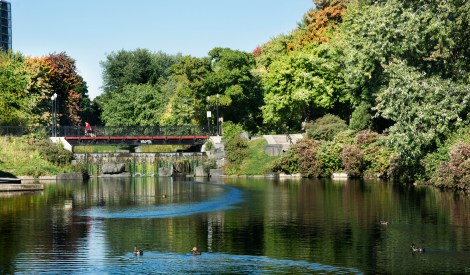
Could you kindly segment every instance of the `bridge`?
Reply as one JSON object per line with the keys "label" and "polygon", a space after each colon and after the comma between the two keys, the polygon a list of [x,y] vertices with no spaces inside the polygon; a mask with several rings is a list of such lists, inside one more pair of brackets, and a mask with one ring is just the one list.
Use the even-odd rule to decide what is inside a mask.
{"label": "bridge", "polygon": [[90,132],[85,132],[85,127],[77,126],[61,126],[57,127],[47,126],[0,126],[0,135],[19,136],[35,133],[41,133],[55,137],[61,137],[72,145],[126,145],[135,146],[148,144],[189,145],[202,145],[209,137],[209,132],[206,127],[202,126],[94,126]]}

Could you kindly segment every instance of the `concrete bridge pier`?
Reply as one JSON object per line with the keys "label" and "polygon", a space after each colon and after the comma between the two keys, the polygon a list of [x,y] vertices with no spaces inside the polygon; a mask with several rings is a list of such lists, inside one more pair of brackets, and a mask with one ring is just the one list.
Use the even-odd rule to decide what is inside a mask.
{"label": "concrete bridge pier", "polygon": [[73,146],[63,137],[50,137],[50,140],[55,144],[62,144],[64,147],[64,149],[69,150],[67,151],[73,152]]}

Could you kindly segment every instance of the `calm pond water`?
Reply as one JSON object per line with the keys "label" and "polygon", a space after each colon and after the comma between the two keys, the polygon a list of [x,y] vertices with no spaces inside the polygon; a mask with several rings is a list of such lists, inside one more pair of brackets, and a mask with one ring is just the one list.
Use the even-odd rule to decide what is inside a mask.
{"label": "calm pond water", "polygon": [[[326,273],[333,274],[376,273],[399,274],[422,273],[470,273],[470,198],[429,188],[404,187],[379,181],[287,180],[243,179],[223,179],[207,182],[193,182],[167,178],[112,178],[108,179],[93,179],[86,183],[69,183],[47,184],[43,192],[22,195],[0,192],[0,274],[32,274],[44,273],[65,274],[121,274],[190,273],[235,274],[307,274]],[[426,247],[426,253],[411,254],[410,243]],[[134,245],[144,250],[144,256],[133,256]],[[192,256],[190,250],[196,245],[202,252],[202,256]],[[389,221],[388,225],[381,225],[381,220]]]}

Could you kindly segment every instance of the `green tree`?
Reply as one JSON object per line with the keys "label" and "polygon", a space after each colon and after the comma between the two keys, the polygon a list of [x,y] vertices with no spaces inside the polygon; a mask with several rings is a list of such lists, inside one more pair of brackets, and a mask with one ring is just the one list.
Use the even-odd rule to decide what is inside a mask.
{"label": "green tree", "polygon": [[113,52],[106,57],[106,60],[100,63],[103,69],[104,94],[123,89],[125,85],[132,84],[155,84],[169,76],[170,72],[170,67],[177,62],[181,57],[181,55],[169,55],[162,52],[153,53],[146,49],[138,49],[131,51],[121,50],[117,52]]}
{"label": "green tree", "polygon": [[166,102],[161,100],[168,97],[166,95],[162,95],[160,90],[149,84],[131,84],[124,86],[122,92],[116,94],[108,100],[108,101],[104,106],[102,116],[105,121],[107,126],[149,126],[158,125]]}
{"label": "green tree", "polygon": [[351,115],[350,124],[349,123],[349,128],[353,130],[362,130],[369,129],[371,126],[372,117],[371,112],[371,105],[368,103],[364,102],[357,106],[356,108]]}
{"label": "green tree", "polygon": [[401,169],[405,169],[408,173],[399,173],[412,181],[423,169],[420,160],[429,152],[436,149],[438,145],[444,143],[451,133],[463,125],[463,121],[467,120],[470,112],[470,90],[468,82],[456,82],[436,76],[428,76],[424,73],[414,68],[407,66],[404,61],[395,61],[384,68],[389,80],[389,86],[377,95],[377,104],[376,109],[381,116],[396,122],[389,129],[390,136],[389,140],[391,145],[398,154],[397,163]]}
{"label": "green tree", "polygon": [[204,85],[207,77],[211,70],[209,58],[199,58],[188,56],[184,56],[179,62],[172,66],[171,71],[172,73],[166,84],[167,90],[171,89],[170,93],[170,97],[161,118],[161,123],[165,125],[185,125],[189,124],[200,125],[205,125],[207,108],[206,97],[208,93]]}
{"label": "green tree", "polygon": [[[259,80],[251,73],[255,66],[255,60],[251,54],[241,51],[224,48],[214,48],[208,53],[211,60],[211,73],[208,74],[204,85],[212,98],[210,99],[211,108],[214,112],[218,102],[220,115],[224,117],[224,120],[242,124],[245,129],[255,131],[261,120],[261,114],[259,110],[262,102],[262,94],[259,85]],[[217,94],[221,95],[217,103],[215,96]]]}
{"label": "green tree", "polygon": [[[101,116],[106,125],[153,125],[158,124],[163,116],[162,114],[165,110],[164,105],[169,102],[170,94],[167,90],[170,76],[172,74],[171,67],[180,61],[181,55],[171,55],[160,52],[153,53],[146,49],[137,49],[133,51],[123,50],[109,54],[101,64],[103,69],[104,93],[95,99],[95,102],[102,111]],[[172,95],[176,94],[173,90]]]}
{"label": "green tree", "polygon": [[27,95],[28,97],[27,90],[29,79],[25,71],[24,57],[18,53],[0,51],[0,124],[7,125],[15,125],[26,124],[31,120],[30,113],[32,105],[28,103]]}
{"label": "green tree", "polygon": [[265,94],[264,98],[265,104],[262,108],[264,122],[279,131],[286,127],[296,130],[300,129],[301,122],[311,120],[335,109],[349,110],[350,100],[345,83],[342,76],[342,65],[340,60],[341,54],[338,48],[323,44],[316,48],[297,52],[293,52],[288,55],[280,57],[269,66],[268,71],[262,78]]}

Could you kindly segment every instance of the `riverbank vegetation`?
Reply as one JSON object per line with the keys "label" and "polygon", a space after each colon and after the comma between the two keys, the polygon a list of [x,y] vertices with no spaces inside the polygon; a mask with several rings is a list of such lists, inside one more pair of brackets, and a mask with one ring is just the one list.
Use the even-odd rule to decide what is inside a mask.
{"label": "riverbank vegetation", "polygon": [[[405,1],[401,0],[314,0],[314,7],[301,18],[296,29],[272,38],[248,53],[234,49],[215,47],[204,57],[194,57],[181,54],[174,55],[142,49],[113,51],[102,61],[104,92],[92,102],[86,99],[86,85],[74,68],[74,61],[63,53],[41,58],[31,58],[12,53],[0,53],[0,86],[3,95],[0,99],[0,124],[49,123],[48,99],[55,91],[59,96],[61,125],[82,123],[91,113],[96,122],[110,126],[159,125],[209,125],[212,130],[221,116],[224,124],[231,122],[253,135],[276,133],[306,132],[306,138],[274,166],[277,171],[302,172],[309,176],[326,176],[332,172],[343,171],[355,176],[382,176],[409,183],[430,183],[440,187],[468,189],[468,140],[470,120],[470,37],[470,2],[463,0],[446,1],[434,0]],[[227,171],[239,171],[249,146],[244,140],[227,139],[229,164]],[[208,122],[206,111],[213,111]]]}
{"label": "riverbank vegetation", "polygon": [[64,149],[63,146],[54,144],[44,135],[32,135],[20,137],[0,137],[0,176],[15,176],[15,175],[36,177],[48,175],[55,175],[63,173],[76,172],[83,172],[81,165],[72,165],[71,162],[73,156],[71,152]]}

